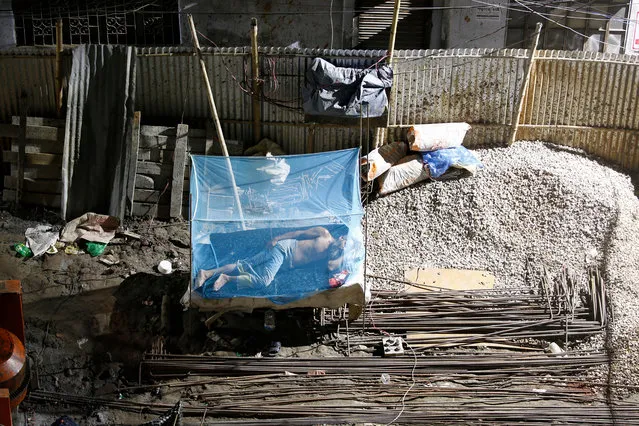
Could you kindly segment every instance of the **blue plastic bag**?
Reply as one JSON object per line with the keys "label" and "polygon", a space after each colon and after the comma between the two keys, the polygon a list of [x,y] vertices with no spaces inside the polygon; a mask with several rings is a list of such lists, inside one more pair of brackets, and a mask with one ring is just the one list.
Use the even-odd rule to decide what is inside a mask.
{"label": "blue plastic bag", "polygon": [[457,147],[425,152],[421,153],[423,162],[428,167],[431,178],[437,178],[441,176],[451,167],[466,169],[474,174],[477,170],[484,167],[482,163],[475,157],[473,153],[464,147]]}

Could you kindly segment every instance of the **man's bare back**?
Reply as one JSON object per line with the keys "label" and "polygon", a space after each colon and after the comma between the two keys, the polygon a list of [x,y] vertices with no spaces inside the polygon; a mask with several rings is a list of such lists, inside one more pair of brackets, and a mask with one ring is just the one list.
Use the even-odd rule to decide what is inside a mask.
{"label": "man's bare back", "polygon": [[303,231],[295,231],[281,235],[275,238],[269,243],[272,248],[280,240],[292,239],[298,240],[293,254],[293,267],[303,266],[313,262],[325,259],[328,254],[328,249],[335,240],[332,236],[329,231],[322,227],[318,227]]}

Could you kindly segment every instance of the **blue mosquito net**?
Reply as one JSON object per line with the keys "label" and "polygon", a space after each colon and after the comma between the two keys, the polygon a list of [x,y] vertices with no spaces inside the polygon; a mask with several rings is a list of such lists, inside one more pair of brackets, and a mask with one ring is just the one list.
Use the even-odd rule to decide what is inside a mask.
{"label": "blue mosquito net", "polygon": [[192,289],[206,298],[218,299],[239,297],[266,298],[277,304],[289,303],[331,288],[363,283],[364,248],[361,227],[363,212],[360,196],[359,149],[350,149],[313,154],[266,157],[243,157],[191,156],[190,192],[191,196]]}

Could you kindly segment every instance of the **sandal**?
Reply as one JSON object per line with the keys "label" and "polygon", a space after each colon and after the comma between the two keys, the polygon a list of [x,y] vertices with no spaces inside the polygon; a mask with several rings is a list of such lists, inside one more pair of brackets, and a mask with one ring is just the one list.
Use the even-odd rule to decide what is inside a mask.
{"label": "sandal", "polygon": [[281,342],[277,341],[272,341],[268,350],[264,356],[270,357],[274,357],[280,352],[281,348]]}

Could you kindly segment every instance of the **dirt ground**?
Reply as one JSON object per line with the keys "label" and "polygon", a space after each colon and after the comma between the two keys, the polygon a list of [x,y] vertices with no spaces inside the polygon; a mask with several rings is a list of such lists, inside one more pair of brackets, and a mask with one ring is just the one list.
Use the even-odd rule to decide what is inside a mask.
{"label": "dirt ground", "polygon": [[[127,221],[122,227],[140,235],[139,239],[115,237],[101,257],[92,257],[86,253],[70,255],[63,252],[27,259],[19,258],[11,246],[24,241],[24,233],[27,228],[43,223],[62,227],[63,223],[54,213],[37,209],[14,212],[0,210],[0,280],[16,279],[22,282],[28,356],[32,367],[32,389],[97,397],[118,398],[118,389],[137,385],[139,360],[144,352],[206,353],[224,356],[253,356],[267,350],[272,341],[280,341],[283,346],[278,356],[342,356],[339,352],[321,343],[321,337],[312,333],[313,310],[277,313],[278,328],[272,334],[264,330],[263,313],[228,315],[218,321],[219,329],[211,334],[203,322],[209,317],[205,314],[183,311],[179,301],[188,284],[189,246],[189,231],[187,222],[164,222],[150,219]],[[154,419],[149,415],[97,409],[88,410],[30,403],[28,398],[20,407],[14,418],[15,425],[48,425],[61,415],[69,415],[81,425],[108,424],[138,424]],[[169,259],[175,269],[171,275],[162,275],[157,270],[158,262]],[[108,255],[118,260],[118,264],[109,266],[100,262],[100,258]],[[171,401],[173,397],[169,395],[162,400]]]}

